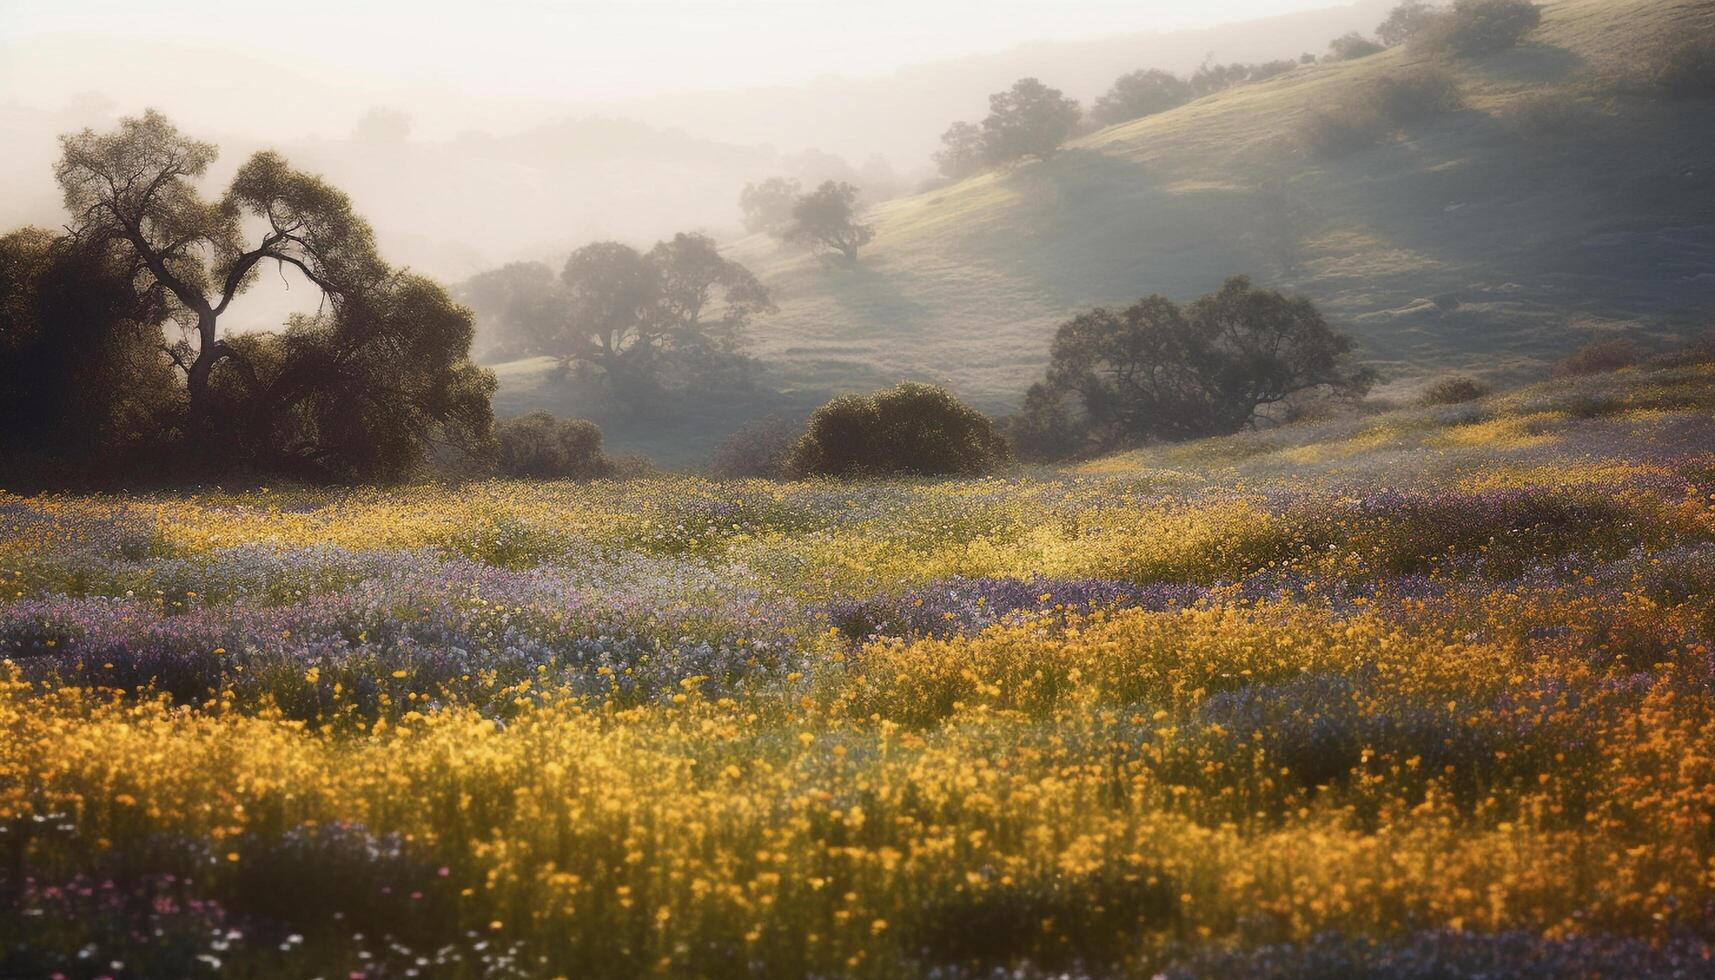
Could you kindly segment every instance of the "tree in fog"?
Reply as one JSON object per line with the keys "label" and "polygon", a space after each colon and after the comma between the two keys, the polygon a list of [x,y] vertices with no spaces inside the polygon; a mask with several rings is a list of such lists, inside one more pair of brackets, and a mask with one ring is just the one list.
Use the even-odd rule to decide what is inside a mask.
{"label": "tree in fog", "polygon": [[781,234],[791,223],[793,209],[802,191],[798,179],[776,175],[759,182],[747,183],[739,196],[744,228],[753,233]]}
{"label": "tree in fog", "polygon": [[941,173],[949,178],[960,179],[980,172],[988,163],[986,140],[982,127],[972,123],[960,121],[952,124],[941,136],[941,149],[934,154],[934,159]]}
{"label": "tree in fog", "polygon": [[536,349],[559,359],[565,365],[586,365],[635,394],[663,385],[674,373],[706,378],[710,371],[731,364],[754,317],[774,309],[767,290],[744,266],[720,255],[714,240],[702,235],[680,234],[644,253],[618,242],[597,242],[575,251],[562,270],[559,286],[559,316],[555,329],[538,341]]}
{"label": "tree in fog", "polygon": [[[1351,339],[1331,329],[1310,301],[1251,286],[1247,278],[1234,276],[1219,290],[1184,307],[1162,296],[1150,296],[1123,310],[1095,309],[1060,325],[1053,342],[1044,390],[1034,390],[1021,427],[1030,432],[1064,431],[1068,400],[1077,406],[1081,439],[1103,448],[1157,439],[1184,439],[1232,433],[1252,424],[1261,408],[1319,388],[1350,397],[1367,391],[1373,376],[1350,365]],[[1050,414],[1038,420],[1029,417],[1031,407]]]}
{"label": "tree in fog", "polygon": [[[456,440],[477,453],[486,447],[489,376],[469,364],[470,317],[431,282],[397,273],[379,257],[370,226],[358,217],[346,195],[271,151],[258,152],[240,166],[221,199],[206,201],[194,185],[218,155],[214,145],[185,137],[162,115],[151,111],[102,135],[89,130],[64,137],[56,174],[72,217],[71,238],[81,248],[114,250],[140,303],[157,304],[181,326],[182,337],[164,351],[184,377],[185,409],[180,429],[188,447],[202,457],[300,464],[323,475],[393,477],[422,456],[429,438]],[[323,306],[318,316],[298,319],[283,334],[221,336],[220,320],[266,265],[295,269],[322,294]]]}
{"label": "tree in fog", "polygon": [[793,208],[793,219],[787,233],[787,239],[838,252],[848,262],[855,262],[860,248],[873,240],[873,228],[857,220],[856,202],[858,189],[847,183],[826,181],[814,191],[799,198]]}
{"label": "tree in fog", "polygon": [[1392,9],[1388,15],[1375,30],[1377,40],[1389,47],[1403,45],[1413,40],[1429,27],[1441,12],[1423,0],[1405,0]]}
{"label": "tree in fog", "polygon": [[1092,119],[1103,125],[1113,125],[1166,111],[1184,103],[1190,98],[1190,88],[1187,82],[1168,72],[1154,69],[1143,69],[1120,76],[1106,93],[1097,100],[1091,110]]}
{"label": "tree in fog", "polygon": [[1347,61],[1365,57],[1385,50],[1384,45],[1353,30],[1330,41],[1328,54],[1324,60],[1331,62]]}
{"label": "tree in fog", "polygon": [[474,276],[455,287],[456,297],[473,309],[483,327],[478,336],[478,344],[487,358],[504,359],[519,357],[538,347],[558,329],[561,313],[558,279],[550,266],[541,262],[515,262]]}
{"label": "tree in fog", "polygon": [[1046,160],[1074,133],[1081,116],[1080,104],[1034,78],[1023,78],[1007,90],[990,96],[990,113],[982,123],[989,160],[1004,162],[1030,157]]}

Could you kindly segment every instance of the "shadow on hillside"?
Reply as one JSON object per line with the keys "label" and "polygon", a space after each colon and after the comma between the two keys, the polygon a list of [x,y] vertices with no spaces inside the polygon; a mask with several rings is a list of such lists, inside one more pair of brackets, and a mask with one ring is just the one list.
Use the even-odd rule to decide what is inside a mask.
{"label": "shadow on hillside", "polygon": [[1187,281],[1199,292],[1216,286],[1227,276],[1246,271],[1254,262],[1239,240],[1245,201],[1226,184],[1167,183],[1143,164],[1088,148],[1072,148],[1046,161],[1022,166],[1005,176],[1008,189],[1017,195],[1018,234],[999,246],[988,236],[968,238],[963,247],[1008,276],[1028,281],[1055,305],[1068,308],[1133,299],[1157,290],[1183,293]]}
{"label": "shadow on hillside", "polygon": [[1493,80],[1520,83],[1548,83],[1565,81],[1586,65],[1586,58],[1565,48],[1541,42],[1527,42],[1500,55],[1476,64],[1472,68],[1473,73]]}

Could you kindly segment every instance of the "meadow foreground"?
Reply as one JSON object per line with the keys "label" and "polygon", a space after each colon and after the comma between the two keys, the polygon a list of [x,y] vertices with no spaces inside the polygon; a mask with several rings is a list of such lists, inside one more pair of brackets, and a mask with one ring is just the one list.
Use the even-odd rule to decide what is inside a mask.
{"label": "meadow foreground", "polygon": [[1140,451],[1072,469],[962,482],[492,482],[445,488],[0,498],[0,975],[325,977],[1090,975],[1095,976],[1709,976],[1715,936],[1715,365],[1691,363],[1536,386],[1489,399]]}

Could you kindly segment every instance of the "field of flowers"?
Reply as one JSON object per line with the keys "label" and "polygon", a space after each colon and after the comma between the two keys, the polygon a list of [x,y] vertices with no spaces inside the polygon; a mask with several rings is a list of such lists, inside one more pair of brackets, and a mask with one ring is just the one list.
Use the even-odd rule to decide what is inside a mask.
{"label": "field of flowers", "polygon": [[1545,384],[1470,405],[1417,409],[1140,452],[1069,470],[954,483],[724,483],[677,477],[618,483],[497,483],[377,491],[0,498],[0,977],[1107,976],[1226,977],[1711,976],[1715,967],[1715,365],[1690,365]]}

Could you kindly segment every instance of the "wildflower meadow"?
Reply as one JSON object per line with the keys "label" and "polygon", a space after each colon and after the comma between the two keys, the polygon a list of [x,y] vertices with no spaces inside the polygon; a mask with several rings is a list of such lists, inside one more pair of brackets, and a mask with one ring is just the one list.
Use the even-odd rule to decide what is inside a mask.
{"label": "wildflower meadow", "polygon": [[0,977],[72,977],[1182,977],[1711,976],[1715,967],[1715,365],[1692,363],[1550,382],[1459,405],[1414,408],[1142,450],[1077,466],[958,481],[714,481],[686,476],[586,482],[489,482],[349,491],[278,489],[0,499]]}

